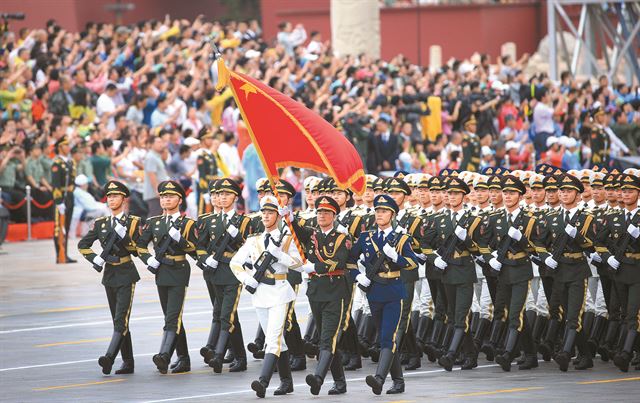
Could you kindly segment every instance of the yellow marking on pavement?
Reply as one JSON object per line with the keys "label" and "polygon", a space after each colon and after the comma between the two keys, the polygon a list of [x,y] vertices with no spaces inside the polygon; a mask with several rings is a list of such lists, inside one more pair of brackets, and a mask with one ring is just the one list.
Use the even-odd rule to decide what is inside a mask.
{"label": "yellow marking on pavement", "polygon": [[507,393],[523,392],[532,390],[536,390],[545,389],[542,387],[530,387],[528,388],[520,388],[506,389],[490,391],[482,392],[475,392],[462,394],[458,394],[450,395],[453,397],[465,397],[482,396],[498,394]]}
{"label": "yellow marking on pavement", "polygon": [[55,390],[71,388],[91,386],[113,383],[122,382],[127,379],[121,378],[119,379],[115,379],[103,381],[85,383],[65,385],[55,386],[40,388],[34,388],[33,391],[42,391]]}
{"label": "yellow marking on pavement", "polygon": [[105,308],[109,306],[107,305],[104,304],[100,305],[91,305],[81,306],[71,307],[59,308],[49,309],[36,312],[38,313],[50,313],[67,312],[85,310],[95,309],[100,308]]}
{"label": "yellow marking on pavement", "polygon": [[211,374],[212,372],[212,370],[210,369],[208,370],[203,370],[193,371],[181,373],[171,373],[165,374],[168,376],[184,375],[193,374]]}
{"label": "yellow marking on pavement", "polygon": [[58,342],[54,343],[44,344],[35,345],[34,347],[38,348],[49,347],[53,347],[67,345],[73,345],[91,343],[108,341],[112,339],[107,337],[107,338],[85,339],[72,341]]}
{"label": "yellow marking on pavement", "polygon": [[416,401],[414,400],[398,400],[396,401],[391,401],[386,403],[412,403]]}
{"label": "yellow marking on pavement", "polygon": [[631,377],[627,378],[619,378],[604,380],[597,380],[589,381],[577,382],[577,384],[585,385],[590,384],[615,383],[614,382],[636,381],[640,381],[640,377]]}

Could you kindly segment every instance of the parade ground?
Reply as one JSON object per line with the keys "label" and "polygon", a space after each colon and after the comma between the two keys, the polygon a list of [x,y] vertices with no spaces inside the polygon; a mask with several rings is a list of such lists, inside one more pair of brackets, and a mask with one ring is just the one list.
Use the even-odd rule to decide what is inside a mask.
{"label": "parade ground", "polygon": [[[0,252],[0,374],[1,402],[169,402],[173,401],[216,402],[259,400],[249,386],[258,376],[262,361],[250,359],[247,372],[215,374],[200,358],[199,349],[205,343],[211,320],[211,303],[199,270],[194,264],[183,317],[187,334],[193,370],[187,374],[160,375],[151,359],[160,346],[163,317],[152,275],[136,260],[142,278],[136,287],[130,326],[135,358],[135,374],[103,376],[96,360],[105,351],[113,330],[101,278],[79,254],[73,241],[69,242],[70,254],[79,263],[66,265],[54,265],[54,250],[51,240],[4,244]],[[539,369],[519,372],[515,365],[511,372],[505,373],[495,364],[481,359],[476,370],[447,372],[423,358],[422,369],[406,372],[406,394],[373,396],[363,379],[375,371],[375,365],[366,359],[361,370],[347,373],[348,394],[339,396],[326,396],[332,384],[329,376],[319,396],[312,396],[304,380],[306,372],[293,372],[295,393],[276,398],[272,394],[279,381],[275,373],[267,397],[267,401],[378,402],[474,401],[543,401],[547,402],[634,401],[640,388],[640,372],[621,373],[613,364],[595,360],[595,369],[579,372],[572,369],[562,374],[553,362],[541,362]],[[243,293],[238,309],[246,344],[254,338],[257,322],[248,293]],[[301,295],[296,306],[299,322],[304,331],[308,306],[305,295]],[[307,372],[313,371],[315,360],[307,359]],[[391,386],[388,378],[384,390]],[[114,370],[121,364],[118,357]]]}

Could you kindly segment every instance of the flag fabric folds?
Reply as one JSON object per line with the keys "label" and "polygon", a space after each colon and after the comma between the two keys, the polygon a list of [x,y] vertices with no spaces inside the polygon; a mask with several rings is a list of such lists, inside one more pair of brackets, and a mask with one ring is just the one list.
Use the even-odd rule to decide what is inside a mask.
{"label": "flag fabric folds", "polygon": [[268,176],[272,179],[278,178],[278,168],[292,167],[305,168],[325,173],[334,178],[339,186],[352,189],[356,193],[363,194],[366,184],[365,175],[361,159],[353,145],[332,125],[300,103],[259,81],[246,75],[227,70],[223,63],[218,60],[219,79],[217,89],[223,88],[225,84],[230,86],[239,109]]}

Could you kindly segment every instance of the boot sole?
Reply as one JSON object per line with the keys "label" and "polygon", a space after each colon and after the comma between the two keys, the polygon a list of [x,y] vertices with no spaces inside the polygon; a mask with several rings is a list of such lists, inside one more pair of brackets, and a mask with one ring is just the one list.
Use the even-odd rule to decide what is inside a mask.
{"label": "boot sole", "polygon": [[310,388],[310,393],[313,395],[318,395],[320,391],[321,385],[318,385],[318,382],[316,376],[312,374],[308,374],[305,379],[305,381]]}
{"label": "boot sole", "polygon": [[251,384],[251,389],[255,391],[256,392],[256,396],[260,398],[265,398],[266,394],[266,388],[258,381],[253,381]]}
{"label": "boot sole", "polygon": [[153,357],[153,361],[157,368],[160,372],[162,374],[166,374],[168,369],[168,364],[160,355],[156,355]]}
{"label": "boot sole", "polygon": [[113,364],[114,363],[110,362],[109,358],[105,356],[101,356],[98,360],[98,363],[101,368],[102,366],[102,373],[106,375],[110,374],[112,369]]}
{"label": "boot sole", "polygon": [[374,376],[370,375],[366,377],[366,382],[369,387],[371,387],[373,393],[379,396],[382,392],[382,388],[378,383],[377,379]]}

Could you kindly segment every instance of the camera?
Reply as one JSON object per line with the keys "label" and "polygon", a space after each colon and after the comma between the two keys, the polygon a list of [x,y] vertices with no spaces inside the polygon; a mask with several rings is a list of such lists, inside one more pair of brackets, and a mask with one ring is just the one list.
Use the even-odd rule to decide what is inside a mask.
{"label": "camera", "polygon": [[7,20],[11,19],[14,20],[24,20],[25,18],[25,13],[0,13],[0,18]]}

